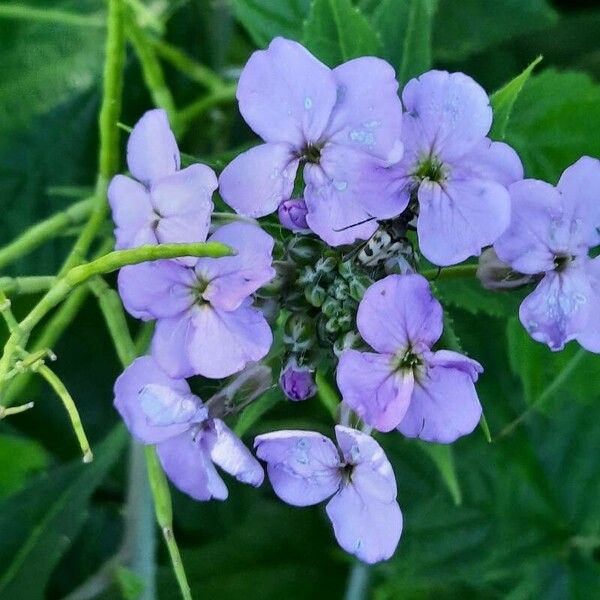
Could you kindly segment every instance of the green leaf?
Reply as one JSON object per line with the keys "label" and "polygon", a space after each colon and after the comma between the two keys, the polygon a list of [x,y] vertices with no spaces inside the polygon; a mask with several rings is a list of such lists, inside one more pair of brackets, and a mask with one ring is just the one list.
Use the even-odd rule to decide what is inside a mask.
{"label": "green leaf", "polygon": [[552,352],[544,344],[537,342],[530,337],[517,319],[513,318],[509,322],[507,328],[508,350],[512,370],[519,378],[523,386],[526,403],[539,409],[547,409],[553,405],[553,401],[567,402],[571,401],[588,402],[600,396],[600,356],[585,351],[573,342],[560,352]]}
{"label": "green leaf", "polygon": [[39,443],[32,439],[8,434],[0,434],[0,474],[0,498],[4,498],[20,489],[25,483],[29,476],[47,466],[49,459],[48,453]]}
{"label": "green leaf", "polygon": [[530,78],[533,70],[541,61],[543,57],[539,56],[521,73],[498,90],[491,96],[491,103],[494,114],[494,120],[490,136],[492,139],[501,140],[505,139],[507,125],[516,100],[524,86]]}
{"label": "green leaf", "polygon": [[540,30],[556,22],[557,14],[546,0],[463,0],[438,0],[438,11],[436,16],[433,39],[434,43],[434,53],[437,59],[443,61],[455,61],[518,36]]}
{"label": "green leaf", "polygon": [[237,19],[249,33],[256,45],[260,48],[266,47],[274,37],[281,36],[291,39],[297,40],[301,39],[303,23],[309,12],[310,0],[231,0],[232,5]]}
{"label": "green leaf", "polygon": [[584,73],[548,71],[532,76],[527,85],[516,100],[506,132],[506,141],[515,147],[525,164],[527,176],[556,182],[563,170],[583,155],[600,156],[600,136],[594,133],[600,131],[600,86]]}
{"label": "green leaf", "polygon": [[436,6],[436,0],[383,0],[377,7],[373,13],[372,20],[374,26],[381,36],[383,43],[383,56],[396,68],[399,80],[402,84],[430,69],[432,64],[432,34],[433,18]]}
{"label": "green leaf", "polygon": [[465,310],[473,314],[483,313],[497,317],[504,317],[516,314],[524,293],[522,290],[502,292],[498,292],[487,290],[481,286],[479,280],[474,277],[440,280],[435,282],[436,295],[443,304],[448,304]]}
{"label": "green leaf", "polygon": [[[4,20],[0,18],[0,53],[2,57],[2,77],[0,81],[0,140],[8,133],[29,126],[35,116],[43,114],[71,97],[87,90],[98,81],[102,64],[102,49],[105,33],[102,27],[84,27],[69,23],[20,20]],[[73,15],[99,14],[100,21],[105,8],[103,0],[83,0],[53,3],[52,8],[69,10]]]}
{"label": "green leaf", "polygon": [[21,492],[0,503],[0,562],[2,569],[0,576],[0,598],[25,598],[32,600],[44,598],[44,590],[49,577],[60,558],[80,529],[85,521],[89,499],[118,458],[127,438],[124,428],[119,425],[97,449],[95,461],[89,464],[78,463],[59,468],[34,480]]}
{"label": "green leaf", "polygon": [[462,504],[462,494],[456,471],[453,450],[451,445],[434,444],[418,441],[418,445],[421,450],[430,457],[438,470],[456,506]]}
{"label": "green leaf", "polygon": [[381,51],[380,41],[374,29],[360,10],[352,5],[351,0],[313,0],[310,13],[303,30],[303,44],[321,60],[332,67],[354,58],[369,55],[379,55]]}

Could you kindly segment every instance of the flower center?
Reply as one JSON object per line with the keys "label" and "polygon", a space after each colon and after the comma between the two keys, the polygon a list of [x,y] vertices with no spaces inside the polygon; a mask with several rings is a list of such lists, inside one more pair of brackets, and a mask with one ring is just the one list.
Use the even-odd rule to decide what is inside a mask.
{"label": "flower center", "polygon": [[208,302],[203,298],[203,294],[208,286],[209,282],[203,279],[198,278],[195,283],[191,288],[191,293],[194,299],[194,303],[198,305],[202,305]]}
{"label": "flower center", "polygon": [[308,144],[304,149],[302,156],[306,162],[314,164],[319,164],[321,156],[321,146],[316,144]]}
{"label": "flower center", "polygon": [[554,258],[554,265],[556,272],[560,272],[564,271],[571,262],[572,262],[573,258],[570,254],[557,254]]}
{"label": "flower center", "polygon": [[422,357],[416,353],[410,347],[405,350],[403,350],[396,354],[392,362],[392,367],[394,372],[412,372],[416,378],[423,364]]}
{"label": "flower center", "polygon": [[430,156],[425,158],[420,162],[418,164],[414,173],[414,177],[421,181],[426,179],[435,182],[441,182],[446,178],[447,172],[442,162],[436,156]]}

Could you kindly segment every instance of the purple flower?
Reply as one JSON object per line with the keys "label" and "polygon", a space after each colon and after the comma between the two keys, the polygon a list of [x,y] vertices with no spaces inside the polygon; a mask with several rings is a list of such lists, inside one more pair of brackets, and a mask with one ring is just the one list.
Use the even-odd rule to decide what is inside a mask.
{"label": "purple flower", "polygon": [[125,306],[132,315],[143,320],[158,319],[152,345],[153,355],[162,368],[173,377],[186,377],[197,374],[212,378],[222,378],[242,370],[248,363],[260,360],[267,354],[272,342],[272,332],[261,311],[253,307],[251,295],[276,275],[272,264],[273,239],[258,227],[250,224],[237,222],[222,226],[210,237],[211,241],[221,242],[237,250],[238,255],[221,258],[199,258],[192,266],[176,261],[159,261],[124,267],[119,274],[119,291]]}
{"label": "purple flower", "polygon": [[278,211],[278,215],[281,225],[295,232],[305,233],[311,231],[306,220],[307,212],[307,207],[304,199],[300,198],[295,199],[285,200],[279,206]]}
{"label": "purple flower", "polygon": [[397,184],[406,205],[415,192],[418,200],[418,214],[417,227],[421,251],[426,258],[435,264],[443,266],[458,263],[473,255],[478,255],[483,247],[491,244],[501,235],[508,225],[510,217],[510,200],[506,186],[523,177],[522,165],[516,153],[506,144],[492,141],[486,137],[492,122],[492,112],[486,92],[469,77],[461,73],[430,71],[408,82],[403,91],[402,100],[406,111],[403,117],[403,139],[405,151],[402,161],[393,169],[399,176]]}
{"label": "purple flower", "polygon": [[376,352],[361,352],[351,349],[343,352],[337,370],[337,382],[344,401],[368,424],[381,431],[389,431],[396,428],[408,437],[417,437],[427,441],[449,443],[470,432],[476,427],[481,415],[481,407],[473,384],[483,370],[480,364],[458,353],[446,350],[431,351],[432,346],[442,335],[442,307],[432,295],[427,280],[420,275],[390,275],[369,287],[360,303],[357,316],[357,326],[362,337]]}
{"label": "purple flower", "polygon": [[207,409],[199,398],[192,394],[186,380],[170,378],[160,367],[152,357],[137,358],[120,376],[115,383],[115,405],[133,436],[144,444],[155,444],[160,461],[167,475],[177,488],[197,500],[227,499],[228,490],[215,468],[214,463],[243,483],[260,486],[264,477],[263,469],[250,452],[221,419],[211,418]]}
{"label": "purple flower", "polygon": [[280,386],[287,398],[294,401],[300,401],[308,399],[314,396],[317,391],[312,370],[306,366],[299,366],[296,359],[292,358],[287,363],[283,369],[280,378]]}
{"label": "purple flower", "polygon": [[546,344],[553,350],[561,350],[568,341],[575,339],[589,351],[600,352],[600,320],[597,315],[600,304],[600,258],[590,259],[589,249],[600,244],[600,160],[584,157],[564,171],[556,188],[542,181],[528,180],[515,183],[510,188],[512,215],[510,226],[494,246],[499,258],[521,274],[543,274],[543,278],[534,291],[522,302],[519,313],[522,324],[534,339]]}
{"label": "purple flower", "polygon": [[397,491],[395,477],[391,466],[379,444],[369,436],[359,431],[338,425],[335,430],[339,451],[330,439],[316,432],[304,431],[280,431],[258,436],[255,441],[255,449],[258,457],[267,462],[267,472],[275,493],[286,503],[297,506],[314,505],[331,497],[326,507],[327,514],[333,525],[336,538],[342,548],[367,563],[374,563],[391,557],[396,549],[402,530],[402,515],[396,499]]}
{"label": "purple flower", "polygon": [[306,219],[309,227],[331,246],[368,238],[378,227],[373,218],[391,218],[403,210],[396,195],[389,190],[390,174],[386,167],[398,161],[403,153],[400,138],[402,112],[393,68],[386,62],[373,57],[356,58],[332,70],[320,62],[298,43],[277,37],[267,49],[254,52],[241,74],[237,94],[240,111],[251,128],[266,142],[242,154],[226,167],[220,177],[220,189],[223,199],[239,213],[259,217],[274,212],[282,202],[291,197],[298,166],[303,163],[306,186],[304,195],[308,211]]}
{"label": "purple flower", "polygon": [[213,205],[211,197],[217,186],[217,179],[211,168],[201,164],[195,164],[181,170],[179,151],[164,110],[158,109],[146,112],[134,127],[127,144],[127,163],[132,174],[138,181],[126,176],[118,175],[113,178],[108,189],[108,196],[115,225],[116,249],[129,248],[147,244],[190,242],[204,242],[208,233]]}

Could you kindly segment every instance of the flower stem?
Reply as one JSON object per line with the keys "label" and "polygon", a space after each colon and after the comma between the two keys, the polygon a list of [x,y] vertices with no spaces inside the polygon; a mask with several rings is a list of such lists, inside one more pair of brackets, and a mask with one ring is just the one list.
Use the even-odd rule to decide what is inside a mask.
{"label": "flower stem", "polygon": [[46,8],[36,8],[32,6],[28,6],[15,4],[2,4],[0,7],[0,19],[16,19],[28,21],[34,21],[65,25],[98,28],[104,28],[105,24],[101,14],[79,14],[61,10]]}
{"label": "flower stem", "polygon": [[16,414],[24,412],[34,407],[34,402],[28,402],[26,404],[10,408],[5,408],[0,405],[0,419]]}
{"label": "flower stem", "polygon": [[192,600],[191,592],[179,551],[173,532],[172,505],[168,482],[159,461],[154,446],[146,446],[145,449],[148,473],[155,504],[156,516],[169,552],[173,568],[184,600]]}
{"label": "flower stem", "polygon": [[13,278],[9,277],[4,277],[0,278],[0,290],[6,294],[16,295],[27,294],[34,294],[46,291],[56,282],[56,277],[52,276],[29,276],[27,277],[17,277]]}
{"label": "flower stem", "polygon": [[227,84],[209,94],[181,109],[179,113],[179,123],[182,130],[186,129],[192,121],[214,106],[235,100],[237,84]]}
{"label": "flower stem", "polygon": [[367,598],[370,574],[368,565],[357,561],[352,567],[345,594],[344,600],[364,600]]}
{"label": "flower stem", "polygon": [[92,209],[93,201],[88,198],[72,205],[62,212],[57,213],[45,220],[40,222],[28,229],[7,245],[0,249],[0,268],[12,263],[47,241],[59,235],[69,227],[83,222],[89,215]]}
{"label": "flower stem", "polygon": [[140,27],[131,14],[127,21],[127,36],[133,47],[142,69],[143,79],[155,105],[164,109],[167,113],[173,131],[177,134],[178,126],[178,119],[177,110],[171,93],[166,84],[162,68],[156,55],[155,48],[150,41],[149,37]]}
{"label": "flower stem", "polygon": [[71,421],[72,426],[80,446],[83,456],[83,462],[88,463],[93,460],[93,455],[77,409],[72,397],[62,382],[54,372],[43,364],[37,368],[37,372],[45,379],[62,401],[65,408]]}
{"label": "flower stem", "polygon": [[476,264],[464,264],[441,268],[426,269],[420,273],[427,279],[431,281],[450,279],[454,279],[474,276],[476,273],[478,265]]}

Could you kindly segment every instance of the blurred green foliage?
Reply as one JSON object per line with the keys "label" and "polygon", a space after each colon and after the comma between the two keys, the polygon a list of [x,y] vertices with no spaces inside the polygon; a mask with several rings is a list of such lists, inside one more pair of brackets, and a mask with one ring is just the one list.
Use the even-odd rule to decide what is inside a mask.
{"label": "blurred green foliage", "polygon": [[[472,280],[438,281],[436,291],[449,310],[463,348],[485,366],[479,389],[494,441],[487,443],[481,430],[455,444],[453,456],[430,456],[417,444],[391,434],[381,438],[394,464],[406,528],[395,558],[371,570],[371,596],[377,600],[447,598],[584,599],[600,597],[600,367],[598,359],[571,346],[555,355],[526,337],[515,318],[521,295],[488,293]],[[556,182],[563,168],[583,154],[600,155],[600,8],[575,8],[573,3],[538,0],[212,0],[129,0],[137,21],[150,37],[163,39],[226,78],[234,78],[251,52],[279,34],[302,41],[329,65],[366,53],[380,54],[394,65],[402,82],[432,66],[468,72],[493,93],[522,72],[539,54],[544,56],[502,117],[504,126],[496,133],[518,148],[529,176]],[[125,497],[123,435],[110,433],[117,420],[111,405],[111,386],[120,368],[96,305],[89,300],[57,348],[56,369],[76,398],[98,459],[90,466],[63,464],[78,456],[63,413],[43,385],[29,385],[22,400],[36,400],[36,409],[0,424],[0,597],[13,599],[64,598],[114,555],[120,543]],[[0,231],[2,245],[31,224],[71,203],[95,183],[97,122],[104,34],[104,0],[29,0],[38,13],[15,15],[22,2],[0,2],[0,200],[3,210]],[[321,507],[293,509],[276,502],[267,484],[257,491],[232,483],[228,503],[197,504],[176,492],[174,509],[176,529],[195,597],[219,599],[341,598],[351,562],[336,546]],[[254,139],[232,103],[216,105],[196,119],[180,141],[184,152],[213,159]],[[332,417],[318,401],[291,406],[274,391],[243,412],[237,425],[249,442],[254,434],[275,427],[322,428]],[[151,105],[135,54],[128,48],[123,122],[130,125]],[[57,240],[8,268],[2,275],[51,273],[60,264],[68,240]],[[207,94],[195,80],[163,61],[167,84],[179,109]],[[179,597],[164,549],[159,550],[158,598]],[[97,597],[134,597],[138,583],[125,572]],[[19,315],[32,303],[29,297],[14,303]]]}

